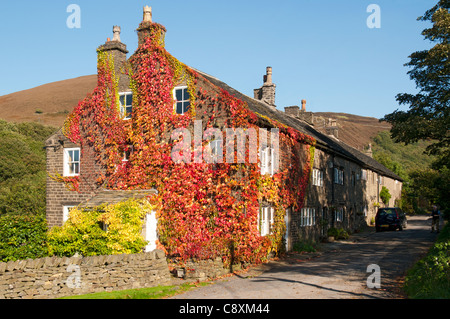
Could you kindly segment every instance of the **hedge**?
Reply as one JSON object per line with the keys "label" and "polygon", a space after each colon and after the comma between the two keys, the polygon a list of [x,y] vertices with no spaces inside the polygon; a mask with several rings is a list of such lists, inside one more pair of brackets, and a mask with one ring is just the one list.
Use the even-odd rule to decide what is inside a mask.
{"label": "hedge", "polygon": [[40,258],[48,256],[47,235],[47,224],[43,214],[38,215],[26,214],[7,214],[0,217],[0,262],[5,262],[19,260]]}

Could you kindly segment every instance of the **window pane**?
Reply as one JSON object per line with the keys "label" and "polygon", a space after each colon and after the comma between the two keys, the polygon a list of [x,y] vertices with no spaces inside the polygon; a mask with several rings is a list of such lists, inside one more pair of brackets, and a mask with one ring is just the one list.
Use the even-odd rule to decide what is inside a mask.
{"label": "window pane", "polygon": [[177,91],[176,89],[176,100],[179,101],[183,101],[183,91],[182,89],[178,89]]}
{"label": "window pane", "polygon": [[80,172],[80,165],[79,163],[75,163],[73,164],[74,168],[74,174],[79,174]]}
{"label": "window pane", "polygon": [[132,107],[127,107],[126,110],[126,116],[127,118],[131,118],[132,114]]}
{"label": "window pane", "polygon": [[181,114],[185,113],[183,111],[183,104],[182,102],[178,102],[177,105],[177,114]]}
{"label": "window pane", "polygon": [[185,113],[189,111],[190,107],[190,102],[183,102],[183,113]]}
{"label": "window pane", "polygon": [[125,97],[126,96],[122,95],[119,97],[120,105],[120,106],[124,106],[125,104]]}
{"label": "window pane", "polygon": [[126,104],[127,106],[131,106],[132,104],[132,94],[128,94],[127,96],[126,94]]}
{"label": "window pane", "polygon": [[188,101],[190,100],[190,96],[188,91],[189,90],[185,89],[183,91],[183,99],[184,101]]}
{"label": "window pane", "polygon": [[80,160],[80,152],[78,151],[74,151],[73,154],[73,161],[75,162],[79,162]]}
{"label": "window pane", "polygon": [[73,151],[67,151],[68,159],[68,163],[74,162],[73,161]]}

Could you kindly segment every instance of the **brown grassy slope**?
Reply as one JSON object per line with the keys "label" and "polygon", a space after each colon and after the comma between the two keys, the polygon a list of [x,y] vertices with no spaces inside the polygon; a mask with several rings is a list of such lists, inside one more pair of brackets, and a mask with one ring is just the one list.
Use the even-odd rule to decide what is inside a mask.
{"label": "brown grassy slope", "polygon": [[371,117],[366,117],[343,113],[326,113],[323,112],[319,113],[314,113],[315,117],[315,128],[324,133],[324,127],[323,123],[330,118],[337,120],[337,122],[339,129],[339,139],[349,145],[361,151],[371,143],[372,143],[371,138],[375,137],[380,131],[389,131],[391,127],[390,123],[382,122],[380,123],[378,119]]}
{"label": "brown grassy slope", "polygon": [[[47,84],[27,90],[17,92],[4,96],[0,96],[0,118],[12,122],[37,122],[56,127],[61,127],[69,112],[82,100],[90,93],[94,90],[97,85],[97,75],[90,75],[56,82]],[[37,111],[42,113],[38,115]]]}

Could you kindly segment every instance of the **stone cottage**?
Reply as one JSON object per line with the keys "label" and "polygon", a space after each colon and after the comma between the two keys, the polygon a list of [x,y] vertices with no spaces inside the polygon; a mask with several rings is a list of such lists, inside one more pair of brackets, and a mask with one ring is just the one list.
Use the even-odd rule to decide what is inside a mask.
{"label": "stone cottage", "polygon": [[401,197],[402,179],[368,156],[339,141],[335,136],[320,133],[313,125],[313,113],[306,111],[306,101],[302,101],[302,108],[295,106],[287,107],[284,113],[276,108],[276,86],[272,80],[272,67],[267,67],[262,87],[255,89],[253,98],[239,92],[218,79],[186,65],[174,58],[165,48],[165,27],[152,21],[152,9],[145,6],[143,20],[138,28],[139,48],[128,58],[127,46],[121,42],[120,27],[113,27],[113,39],[98,47],[98,88],[75,108],[63,128],[46,140],[48,177],[47,186],[47,219],[50,227],[63,225],[72,207],[115,202],[138,196],[156,196],[160,205],[154,215],[148,217],[146,232],[150,250],[159,242],[170,256],[208,258],[226,253],[233,262],[262,260],[270,251],[290,250],[297,241],[323,238],[330,226],[354,230],[374,216],[382,185],[387,186],[392,195],[391,206]]}

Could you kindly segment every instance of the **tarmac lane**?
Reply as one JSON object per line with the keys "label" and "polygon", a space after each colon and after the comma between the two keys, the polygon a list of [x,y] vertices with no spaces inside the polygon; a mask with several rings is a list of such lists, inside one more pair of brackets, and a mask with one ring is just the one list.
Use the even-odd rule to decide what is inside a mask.
{"label": "tarmac lane", "polygon": [[349,240],[323,244],[319,252],[307,254],[289,254],[282,258],[227,278],[215,281],[214,284],[199,288],[173,297],[173,299],[374,299],[404,299],[400,287],[402,279],[410,267],[426,254],[436,239],[437,235],[430,232],[430,225],[429,218],[424,216],[408,217],[409,227],[402,231],[386,231],[378,233],[373,231],[352,235]]}

